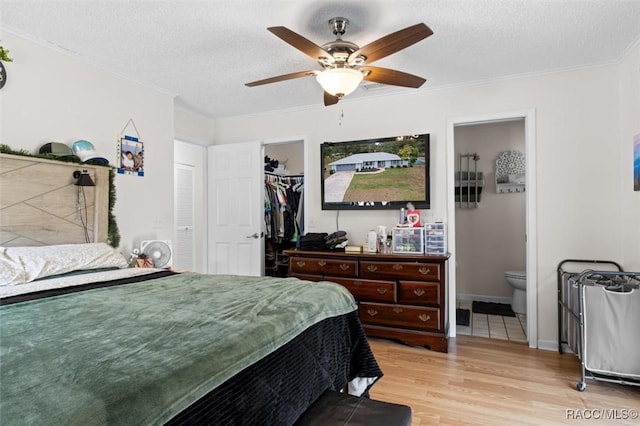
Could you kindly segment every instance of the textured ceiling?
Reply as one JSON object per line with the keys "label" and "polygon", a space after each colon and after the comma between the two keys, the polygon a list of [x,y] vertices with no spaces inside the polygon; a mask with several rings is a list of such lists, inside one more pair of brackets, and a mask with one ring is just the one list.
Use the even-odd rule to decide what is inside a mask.
{"label": "textured ceiling", "polygon": [[501,78],[617,62],[640,37],[640,0],[482,0],[292,1],[118,1],[0,0],[0,22],[5,29],[64,50],[88,62],[128,78],[176,95],[177,107],[216,118],[322,105],[322,90],[311,76],[252,88],[245,87],[244,83],[286,73],[321,68],[313,60],[267,31],[269,26],[285,26],[319,45],[335,39],[326,22],[332,17],[343,16],[351,21],[344,38],[362,46],[392,32],[423,21],[434,31],[434,35],[404,50],[375,62],[376,66],[396,69],[426,78],[427,82],[418,90],[365,84],[343,101]]}

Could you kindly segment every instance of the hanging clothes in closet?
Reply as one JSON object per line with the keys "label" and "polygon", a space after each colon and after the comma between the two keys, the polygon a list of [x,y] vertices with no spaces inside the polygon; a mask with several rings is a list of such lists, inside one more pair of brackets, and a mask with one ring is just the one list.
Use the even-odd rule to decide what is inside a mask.
{"label": "hanging clothes in closet", "polygon": [[265,173],[265,233],[266,237],[276,243],[284,241],[289,241],[296,242],[299,235],[303,234],[303,219],[302,214],[304,179],[303,175],[285,176]]}
{"label": "hanging clothes in closet", "polygon": [[266,273],[281,275],[281,270],[287,262],[282,256],[282,250],[295,247],[299,236],[304,234],[303,224],[304,180],[304,175],[281,175],[265,172],[265,197],[264,201],[265,213],[265,239]]}

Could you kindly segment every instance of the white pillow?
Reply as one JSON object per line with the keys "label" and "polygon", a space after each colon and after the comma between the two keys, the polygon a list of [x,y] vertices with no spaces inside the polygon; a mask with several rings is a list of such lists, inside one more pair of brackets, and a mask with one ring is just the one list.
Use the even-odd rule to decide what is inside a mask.
{"label": "white pillow", "polygon": [[73,244],[26,247],[0,247],[0,286],[15,285],[30,282],[40,278],[67,273],[78,270],[88,270],[114,267],[123,268],[127,266],[127,261],[123,255],[114,248],[105,243],[89,243],[85,244]]}

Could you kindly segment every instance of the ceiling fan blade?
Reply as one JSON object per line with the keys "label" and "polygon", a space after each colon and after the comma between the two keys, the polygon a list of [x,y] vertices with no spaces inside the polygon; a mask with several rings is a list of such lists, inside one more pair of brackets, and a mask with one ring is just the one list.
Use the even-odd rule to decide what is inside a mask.
{"label": "ceiling fan blade", "polygon": [[287,74],[277,76],[269,78],[248,83],[245,84],[246,86],[251,87],[282,81],[316,75],[317,71],[308,70],[310,71],[304,71]]}
{"label": "ceiling fan blade", "polygon": [[420,23],[406,28],[390,34],[368,44],[353,53],[349,56],[349,64],[360,56],[365,56],[367,64],[382,58],[397,52],[416,43],[433,34],[433,32],[425,23]]}
{"label": "ceiling fan blade", "polygon": [[325,91],[324,94],[324,105],[327,106],[333,105],[338,103],[339,99],[338,97],[332,95]]}
{"label": "ceiling fan blade", "polygon": [[370,66],[360,67],[360,71],[368,71],[368,74],[365,75],[364,80],[379,83],[398,86],[417,88],[421,86],[427,79],[407,73],[391,69]]}
{"label": "ceiling fan blade", "polygon": [[302,36],[283,26],[279,26],[275,27],[270,27],[266,29],[278,37],[292,46],[301,51],[316,61],[317,61],[323,58],[333,61],[333,57],[319,46]]}

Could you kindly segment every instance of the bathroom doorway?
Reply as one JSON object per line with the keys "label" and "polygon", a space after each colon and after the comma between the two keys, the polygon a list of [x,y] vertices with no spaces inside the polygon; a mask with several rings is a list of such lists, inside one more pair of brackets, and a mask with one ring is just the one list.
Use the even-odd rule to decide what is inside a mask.
{"label": "bathroom doorway", "polygon": [[[524,172],[525,133],[524,118],[517,119],[456,126],[454,130],[454,149],[456,157],[456,207],[455,212],[457,308],[457,334],[476,336],[522,343],[526,343],[526,307],[524,303],[524,293],[519,291],[520,303],[512,304],[514,289],[505,279],[506,271],[521,271],[524,277],[526,268],[526,222]],[[504,169],[508,171],[508,179],[504,178]]]}
{"label": "bathroom doorway", "polygon": [[[516,122],[515,127],[520,126],[520,130],[511,130],[520,134],[520,139],[524,138],[524,151],[526,167],[526,190],[524,194],[524,219],[520,216],[520,222],[524,221],[524,234],[520,233],[523,240],[520,251],[524,250],[526,277],[526,339],[531,347],[537,347],[537,311],[536,288],[537,275],[536,262],[536,179],[535,144],[535,110],[518,111],[457,118],[448,120],[447,147],[447,171],[448,179],[447,188],[449,231],[449,245],[451,256],[448,269],[449,275],[448,301],[450,326],[449,337],[455,337],[457,332],[456,313],[458,293],[466,297],[483,296],[472,292],[474,287],[469,287],[459,279],[475,280],[475,275],[460,271],[460,261],[464,266],[468,263],[473,264],[465,250],[457,246],[464,238],[458,238],[457,220],[464,222],[466,218],[458,217],[458,209],[455,202],[455,173],[458,168],[456,130],[469,126],[469,130],[473,136],[473,127],[486,124],[500,127],[500,123]],[[483,193],[479,198],[479,211],[489,210],[486,203],[489,199],[501,196],[508,197],[515,194],[496,194],[495,183],[495,158],[487,158],[496,155],[489,152],[485,155],[480,151],[480,158],[485,157],[488,164],[482,163],[484,184]],[[501,287],[486,290],[489,300],[506,301],[512,299],[508,295],[511,291],[504,278],[504,271],[496,271],[506,267],[496,264],[492,284]],[[486,238],[479,243],[483,252],[491,253],[494,244],[500,244],[500,239]],[[465,231],[473,233],[480,229],[481,225]],[[473,219],[474,212],[470,210],[464,213]],[[470,293],[460,293],[459,287],[463,290]]]}

